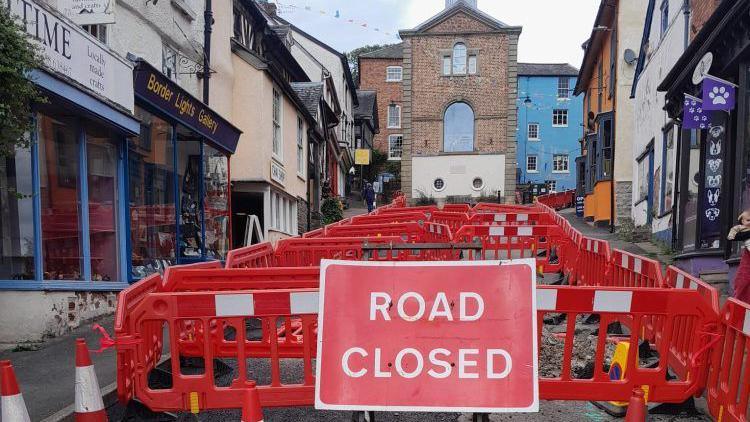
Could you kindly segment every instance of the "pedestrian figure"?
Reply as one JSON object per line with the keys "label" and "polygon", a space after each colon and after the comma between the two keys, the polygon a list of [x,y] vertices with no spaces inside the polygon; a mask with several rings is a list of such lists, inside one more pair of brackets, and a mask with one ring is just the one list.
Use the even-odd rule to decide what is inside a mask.
{"label": "pedestrian figure", "polygon": [[368,213],[370,213],[374,210],[375,206],[375,193],[371,183],[368,182],[365,189],[364,196],[367,205]]}
{"label": "pedestrian figure", "polygon": [[734,279],[734,297],[746,303],[750,303],[750,210],[745,210],[738,218],[739,225],[734,226],[730,231],[728,237],[729,241],[734,241],[743,242],[742,247],[741,259],[739,267]]}

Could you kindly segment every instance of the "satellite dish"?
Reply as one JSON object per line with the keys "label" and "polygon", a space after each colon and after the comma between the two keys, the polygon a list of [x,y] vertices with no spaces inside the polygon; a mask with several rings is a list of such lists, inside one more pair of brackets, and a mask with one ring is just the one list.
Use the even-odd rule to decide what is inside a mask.
{"label": "satellite dish", "polygon": [[637,61],[638,57],[632,49],[626,49],[624,52],[624,59],[627,64],[631,65],[635,63]]}

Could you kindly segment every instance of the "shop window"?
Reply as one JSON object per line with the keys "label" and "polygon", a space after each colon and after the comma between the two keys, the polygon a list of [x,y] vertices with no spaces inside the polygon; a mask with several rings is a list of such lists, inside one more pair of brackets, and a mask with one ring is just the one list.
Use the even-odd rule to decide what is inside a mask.
{"label": "shop window", "polygon": [[79,147],[76,124],[68,120],[40,114],[38,131],[39,141],[40,191],[43,255],[43,279],[48,280],[83,280],[83,257],[79,209],[81,208],[80,197]]}
{"label": "shop window", "polygon": [[179,231],[180,235],[178,241],[180,258],[191,259],[199,259],[203,256],[202,228],[203,218],[200,199],[202,187],[201,182],[201,138],[183,127],[177,126],[177,144],[178,151],[177,174],[180,199]]}
{"label": "shop window", "polygon": [[117,172],[118,150],[117,146],[106,129],[87,123],[84,128],[86,137],[87,171],[89,222],[89,232],[91,256],[91,277],[93,281],[110,281],[119,279],[119,262],[118,221],[117,217],[118,203],[118,181]]}
{"label": "shop window", "polygon": [[283,156],[283,152],[282,123],[282,100],[281,95],[275,88],[273,91],[272,118],[273,127],[272,140],[272,151],[275,156],[281,159]]}
{"label": "shop window", "polygon": [[467,59],[467,49],[465,44],[461,43],[456,43],[453,49],[453,58],[452,73],[455,75],[466,75]]}
{"label": "shop window", "polygon": [[685,198],[681,213],[682,231],[682,244],[683,250],[696,250],[697,240],[698,214],[700,183],[701,144],[699,131],[694,130],[684,132],[690,137],[689,142],[682,144],[689,147],[684,157],[687,161],[686,165],[687,169],[687,186],[681,189],[681,196]]}
{"label": "shop window", "polygon": [[229,201],[229,165],[227,156],[209,145],[204,145],[203,165],[204,179],[204,196],[205,228],[206,258],[225,260],[229,247],[229,220],[230,216]]}
{"label": "shop window", "polygon": [[446,110],[444,116],[444,152],[470,152],[474,151],[474,112],[468,104],[463,102],[457,102],[450,105]]}
{"label": "shop window", "polygon": [[129,176],[130,228],[132,271],[132,278],[139,279],[161,270],[165,267],[176,263],[176,226],[174,176],[174,154],[173,131],[171,124],[137,107],[134,115],[142,122],[140,137],[129,139],[128,164]]}
{"label": "shop window", "polygon": [[0,158],[0,280],[25,280],[34,279],[35,274],[34,257],[34,223],[32,197],[33,198],[31,149],[18,147],[14,153]]}
{"label": "shop window", "polygon": [[403,135],[389,135],[388,141],[389,139],[388,160],[401,160],[403,151]]}

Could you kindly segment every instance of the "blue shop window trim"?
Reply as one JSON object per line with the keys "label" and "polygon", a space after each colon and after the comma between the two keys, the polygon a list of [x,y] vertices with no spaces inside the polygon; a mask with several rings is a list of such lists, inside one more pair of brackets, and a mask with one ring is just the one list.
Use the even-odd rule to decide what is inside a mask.
{"label": "blue shop window trim", "polygon": [[97,282],[75,281],[68,281],[52,280],[48,281],[30,280],[0,280],[0,291],[6,290],[21,291],[120,291],[130,286],[128,282]]}
{"label": "blue shop window trim", "polygon": [[39,86],[67,100],[91,113],[96,115],[108,121],[133,135],[140,134],[140,122],[132,116],[122,112],[110,106],[104,102],[40,70],[35,70],[30,73],[30,79]]}

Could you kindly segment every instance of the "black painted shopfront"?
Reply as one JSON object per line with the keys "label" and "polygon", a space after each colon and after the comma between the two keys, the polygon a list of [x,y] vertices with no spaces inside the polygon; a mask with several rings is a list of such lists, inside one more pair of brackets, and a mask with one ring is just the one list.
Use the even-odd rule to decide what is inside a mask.
{"label": "black painted shopfront", "polygon": [[674,245],[678,252],[677,265],[695,274],[702,274],[729,269],[732,279],[732,271],[737,262],[738,247],[725,239],[739,212],[750,207],[750,1],[721,2],[721,4],[659,87],[659,91],[666,91],[666,108],[671,118],[681,121],[684,109],[685,94],[700,98],[702,94],[700,84],[694,84],[696,68],[737,85],[737,106],[731,111],[715,111],[710,114],[711,126],[703,130],[681,130],[678,144],[677,183],[677,198],[675,202]]}
{"label": "black painted shopfront", "polygon": [[209,260],[223,260],[231,247],[230,176],[229,156],[234,152],[241,132],[220,116],[145,61],[139,60],[134,71],[135,115],[141,122],[141,135],[129,140],[128,157],[132,278],[138,279],[171,265],[191,263]]}

